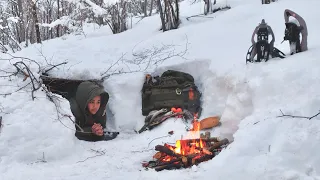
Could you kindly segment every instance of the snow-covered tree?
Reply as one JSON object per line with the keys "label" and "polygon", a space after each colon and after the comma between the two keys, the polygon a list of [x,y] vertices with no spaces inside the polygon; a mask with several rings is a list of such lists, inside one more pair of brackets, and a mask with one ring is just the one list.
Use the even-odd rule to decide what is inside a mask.
{"label": "snow-covered tree", "polygon": [[179,5],[178,0],[157,0],[158,6],[160,12],[160,16],[162,25],[162,29],[163,31],[167,31],[173,29],[177,29],[180,24],[179,13]]}
{"label": "snow-covered tree", "polygon": [[[83,23],[94,23],[101,26],[108,25],[114,34],[123,32],[128,29],[127,25],[129,16],[140,16],[144,17],[152,15],[155,9],[159,9],[154,4],[155,0],[116,0],[112,1],[108,0],[0,0],[0,49],[3,51],[11,50],[15,52],[21,49],[21,47],[51,39],[72,33],[78,34],[83,32]],[[174,21],[175,16],[169,15],[171,11],[169,6],[165,6],[165,10],[169,14],[164,17],[168,20],[167,29],[170,29],[169,24],[175,25]],[[169,2],[173,0],[165,0]]]}

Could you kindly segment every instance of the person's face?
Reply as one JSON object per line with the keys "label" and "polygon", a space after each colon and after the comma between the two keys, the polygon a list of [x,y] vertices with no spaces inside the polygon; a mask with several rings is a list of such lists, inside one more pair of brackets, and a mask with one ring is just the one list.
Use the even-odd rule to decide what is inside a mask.
{"label": "person's face", "polygon": [[88,103],[87,108],[88,106],[88,111],[92,114],[94,114],[92,115],[96,114],[100,107],[101,100],[101,96],[97,96],[95,97]]}

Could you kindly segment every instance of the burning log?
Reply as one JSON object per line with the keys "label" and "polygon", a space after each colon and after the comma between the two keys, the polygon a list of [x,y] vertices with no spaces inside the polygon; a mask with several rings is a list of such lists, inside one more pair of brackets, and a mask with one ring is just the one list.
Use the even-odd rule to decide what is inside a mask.
{"label": "burning log", "polygon": [[178,157],[182,157],[181,156],[180,154],[177,154],[173,151],[168,148],[168,147],[160,145],[158,145],[155,147],[155,151],[156,150],[160,152],[164,153],[170,156]]}
{"label": "burning log", "polygon": [[159,152],[157,152],[153,157],[153,158],[158,159],[159,159],[165,156],[165,153]]}
{"label": "burning log", "polygon": [[197,143],[201,143],[201,141],[207,143],[215,142],[219,142],[218,138],[216,137],[211,137],[209,138],[201,138],[191,139],[179,140],[181,144],[184,143],[182,144],[187,144],[189,145]]}
{"label": "burning log", "polygon": [[225,139],[222,140],[218,142],[213,143],[212,146],[210,146],[208,150],[211,152],[212,152],[216,149],[224,145],[227,145],[229,142],[229,140],[225,138]]}
{"label": "burning log", "polygon": [[202,162],[207,161],[211,159],[216,155],[214,154],[208,155],[206,154],[202,156],[201,157],[192,159],[192,165],[197,165],[201,163]]}
{"label": "burning log", "polygon": [[200,138],[190,139],[178,140],[174,146],[168,144],[160,145],[155,146],[155,150],[159,152],[154,154],[153,158],[157,160],[153,161],[149,161],[148,163],[143,163],[143,167],[153,168],[157,171],[175,169],[183,168],[187,168],[193,165],[197,165],[202,162],[210,160],[216,156],[222,149],[223,146],[227,146],[229,143],[229,139],[224,139],[220,140],[216,137],[211,137],[210,132],[206,132],[205,135],[201,135]]}
{"label": "burning log", "polygon": [[180,163],[182,160],[182,158],[179,158],[175,159],[168,161],[158,163],[157,166],[165,166],[176,163]]}

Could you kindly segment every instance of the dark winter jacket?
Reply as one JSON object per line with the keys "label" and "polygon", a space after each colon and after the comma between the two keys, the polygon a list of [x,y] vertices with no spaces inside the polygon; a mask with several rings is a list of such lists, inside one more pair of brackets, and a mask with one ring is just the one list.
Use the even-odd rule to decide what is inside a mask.
{"label": "dark winter jacket", "polygon": [[[91,141],[96,141],[103,140],[104,137],[93,134],[91,128],[94,123],[98,123],[102,125],[103,128],[106,128],[106,105],[109,99],[109,93],[105,92],[103,87],[93,82],[85,81],[87,82],[83,82],[78,86],[75,97],[69,100],[70,104],[71,110],[76,119],[76,123],[84,130],[81,133],[81,129],[76,126],[77,131],[76,131],[75,135],[78,139],[82,140]],[[95,115],[90,114],[87,108],[87,105],[94,97],[100,95],[101,97],[101,101],[99,109]]]}

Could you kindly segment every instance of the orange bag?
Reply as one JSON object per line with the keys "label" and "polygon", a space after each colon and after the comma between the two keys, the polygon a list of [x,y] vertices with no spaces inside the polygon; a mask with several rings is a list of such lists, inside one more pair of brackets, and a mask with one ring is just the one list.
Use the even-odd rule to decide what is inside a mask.
{"label": "orange bag", "polygon": [[204,119],[203,118],[200,122],[200,130],[212,128],[217,126],[221,125],[220,121],[220,117],[218,116],[214,116],[212,117],[208,117]]}

